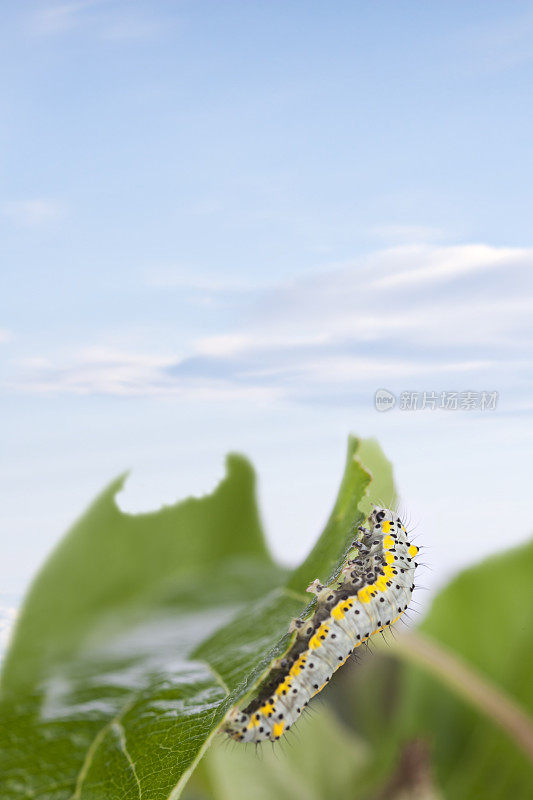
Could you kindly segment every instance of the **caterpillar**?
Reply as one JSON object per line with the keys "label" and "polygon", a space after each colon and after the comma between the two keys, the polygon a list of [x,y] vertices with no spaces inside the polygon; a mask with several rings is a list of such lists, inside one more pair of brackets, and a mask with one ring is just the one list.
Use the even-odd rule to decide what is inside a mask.
{"label": "caterpillar", "polygon": [[296,619],[291,622],[288,632],[297,634],[283,659],[274,663],[257,696],[242,710],[237,707],[231,708],[221,729],[238,742],[276,741],[291,728],[313,696],[321,691],[334,673],[360,645],[373,635],[396,622],[408,607],[414,587],[413,580],[418,548],[409,542],[407,532],[399,516],[389,509],[375,507],[366,524],[359,527],[360,537],[351,545],[357,548],[356,558],[347,556],[337,578],[326,587],[316,579],[306,589],[317,596],[317,603],[313,614],[308,620]]}

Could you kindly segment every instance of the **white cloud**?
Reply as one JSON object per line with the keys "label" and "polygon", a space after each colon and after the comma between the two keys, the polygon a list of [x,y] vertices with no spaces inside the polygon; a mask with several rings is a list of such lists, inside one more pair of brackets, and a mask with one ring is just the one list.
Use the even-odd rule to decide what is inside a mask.
{"label": "white cloud", "polygon": [[13,223],[22,227],[35,228],[46,228],[60,220],[64,214],[64,209],[61,203],[55,200],[47,198],[37,198],[35,199],[9,201],[2,204],[1,209],[2,214]]}
{"label": "white cloud", "polygon": [[[391,253],[391,266],[397,261],[396,269],[392,269],[390,273],[376,280],[372,285],[384,288],[419,283],[449,280],[466,273],[481,270],[489,270],[503,265],[531,261],[532,250],[513,248],[498,248],[480,244],[459,246],[435,248],[416,246],[397,248]],[[414,268],[402,270],[400,265],[410,260],[414,264]]]}
{"label": "white cloud", "polygon": [[264,335],[224,334],[201,338],[195,341],[194,346],[195,352],[201,355],[219,357],[234,356],[252,352],[276,348],[284,349],[326,344],[332,339],[325,334],[292,336],[269,333]]}
{"label": "white cloud", "polygon": [[361,348],[380,342],[417,348],[438,345],[444,349],[453,345],[482,346],[531,340],[530,318],[533,307],[531,280],[533,273],[533,249],[499,248],[477,245],[434,247],[417,245],[378,251],[342,267],[303,277],[264,293],[248,315],[250,321],[244,335],[262,343],[267,339],[278,344],[282,338],[289,344],[296,340],[307,341],[350,343]]}
{"label": "white cloud", "polygon": [[255,387],[251,385],[237,386],[230,381],[216,380],[201,377],[192,382],[176,379],[170,371],[176,364],[176,357],[159,353],[138,353],[104,347],[93,347],[72,352],[69,357],[59,360],[40,358],[28,358],[20,362],[21,372],[16,380],[11,383],[11,390],[40,394],[68,394],[81,395],[98,394],[114,396],[171,396],[191,400],[212,400],[229,401],[243,398],[259,402],[272,399],[280,394],[275,387]]}
{"label": "white cloud", "polygon": [[375,359],[351,357],[335,357],[331,358],[316,358],[302,367],[301,374],[305,374],[320,383],[327,382],[345,383],[373,381],[382,379],[391,380],[403,378],[449,375],[464,373],[473,373],[488,369],[493,366],[493,362],[487,360],[448,362],[429,364],[423,361],[404,359],[379,358]]}
{"label": "white cloud", "polygon": [[19,386],[33,392],[44,393],[64,392],[76,394],[102,393],[116,395],[139,394],[153,394],[157,392],[157,386],[164,386],[164,370],[176,360],[169,356],[128,352],[104,347],[92,347],[76,351],[60,363],[44,358],[29,358],[21,362],[23,372]]}
{"label": "white cloud", "polygon": [[181,352],[134,352],[121,348],[89,348],[44,361],[27,361],[12,388],[34,392],[101,393],[112,395],[152,395],[215,400],[245,398],[259,401],[287,397],[298,398],[367,394],[379,384],[416,378],[421,383],[445,381],[452,388],[474,381],[488,389],[501,389],[507,379],[524,388],[531,366],[533,299],[527,290],[533,266],[533,249],[499,248],[477,245],[448,246],[421,245],[384,249],[353,262],[251,292],[235,292],[229,313],[213,324],[217,329],[185,345]]}
{"label": "white cloud", "polygon": [[242,335],[221,334],[216,336],[206,337],[197,340],[195,350],[202,355],[219,357],[235,355],[247,350],[253,342],[249,337]]}

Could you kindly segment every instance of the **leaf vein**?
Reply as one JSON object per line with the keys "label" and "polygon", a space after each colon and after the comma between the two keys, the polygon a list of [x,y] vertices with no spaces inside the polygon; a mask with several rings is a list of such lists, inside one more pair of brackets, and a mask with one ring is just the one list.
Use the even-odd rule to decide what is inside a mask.
{"label": "leaf vein", "polygon": [[226,696],[230,694],[230,690],[224,680],[220,674],[208,661],[202,660],[202,663],[206,664],[213,675],[216,681],[219,685],[225,692]]}
{"label": "leaf vein", "polygon": [[89,747],[83,764],[78,775],[76,782],[75,790],[70,799],[71,800],[80,800],[83,784],[86,778],[96,752],[106,734],[113,725],[119,722],[122,717],[133,705],[136,698],[133,698],[123,706],[119,713],[106,724],[102,728],[97,734]]}
{"label": "leaf vein", "polygon": [[121,747],[127,759],[137,783],[139,795],[139,800],[142,800],[142,795],[141,784],[136,769],[135,764],[132,759],[127,747],[125,730],[122,724],[118,721],[114,722],[112,727],[117,733]]}

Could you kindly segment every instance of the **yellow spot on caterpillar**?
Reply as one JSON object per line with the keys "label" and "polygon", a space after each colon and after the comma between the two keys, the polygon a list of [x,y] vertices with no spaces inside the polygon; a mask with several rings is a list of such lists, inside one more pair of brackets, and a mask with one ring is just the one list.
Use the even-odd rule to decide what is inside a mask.
{"label": "yellow spot on caterpillar", "polygon": [[339,620],[344,618],[345,614],[343,610],[343,605],[342,600],[338,605],[333,608],[331,614],[333,618]]}
{"label": "yellow spot on caterpillar", "polygon": [[383,544],[384,548],[388,550],[394,547],[394,540],[391,535],[387,535],[383,540]]}
{"label": "yellow spot on caterpillar", "polygon": [[283,732],[285,724],[282,720],[281,722],[274,723],[273,728],[274,737],[275,736],[281,736]]}
{"label": "yellow spot on caterpillar", "polygon": [[301,673],[303,664],[305,660],[305,654],[294,663],[289,672],[289,675],[297,676]]}
{"label": "yellow spot on caterpillar", "polygon": [[387,552],[386,554],[385,552],[385,560],[386,560],[388,564],[392,564],[394,561],[394,555],[391,553]]}
{"label": "yellow spot on caterpillar", "polygon": [[369,590],[371,587],[366,587],[358,591],[358,599],[363,603],[369,603],[370,601]]}
{"label": "yellow spot on caterpillar", "polygon": [[287,692],[287,691],[290,687],[290,682],[288,678],[288,677],[283,681],[282,681],[276,689],[275,692],[276,694],[281,695],[284,691]]}
{"label": "yellow spot on caterpillar", "polygon": [[390,533],[391,523],[390,521],[384,521],[382,524],[382,529],[385,534]]}
{"label": "yellow spot on caterpillar", "polygon": [[414,546],[416,545],[412,545],[408,548],[408,552],[411,557],[414,557],[418,552],[418,547]]}
{"label": "yellow spot on caterpillar", "polygon": [[318,629],[315,634],[310,640],[309,645],[312,649],[316,649],[320,647],[325,637],[329,631],[329,627],[326,621]]}

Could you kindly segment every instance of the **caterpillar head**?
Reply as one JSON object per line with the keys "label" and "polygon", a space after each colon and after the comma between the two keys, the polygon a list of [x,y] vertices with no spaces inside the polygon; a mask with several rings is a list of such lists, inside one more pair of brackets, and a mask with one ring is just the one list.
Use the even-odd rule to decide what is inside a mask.
{"label": "caterpillar head", "polygon": [[397,516],[392,510],[384,508],[385,507],[375,506],[370,516],[370,520],[373,525],[377,525],[381,524],[385,521],[394,522]]}

